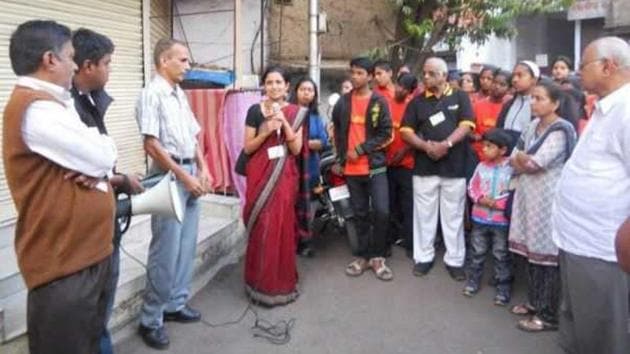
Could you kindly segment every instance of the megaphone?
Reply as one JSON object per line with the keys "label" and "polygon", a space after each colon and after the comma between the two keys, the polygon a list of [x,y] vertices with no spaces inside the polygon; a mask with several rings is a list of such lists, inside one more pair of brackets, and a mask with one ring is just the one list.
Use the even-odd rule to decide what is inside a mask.
{"label": "megaphone", "polygon": [[133,215],[147,214],[158,215],[176,218],[180,224],[183,220],[183,207],[176,183],[173,179],[171,171],[169,172],[161,178],[156,185],[156,178],[149,178],[141,182],[147,189],[142,193],[118,200],[116,214],[117,218],[129,218]]}

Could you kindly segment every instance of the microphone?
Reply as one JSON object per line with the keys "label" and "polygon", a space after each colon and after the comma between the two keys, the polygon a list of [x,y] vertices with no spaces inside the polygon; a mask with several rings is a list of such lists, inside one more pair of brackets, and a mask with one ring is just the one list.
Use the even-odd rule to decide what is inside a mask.
{"label": "microphone", "polygon": [[[280,112],[281,108],[279,103],[277,102],[273,102],[272,105],[272,110],[274,114],[274,115]],[[277,129],[276,130],[278,140],[280,137],[280,128],[279,128]]]}

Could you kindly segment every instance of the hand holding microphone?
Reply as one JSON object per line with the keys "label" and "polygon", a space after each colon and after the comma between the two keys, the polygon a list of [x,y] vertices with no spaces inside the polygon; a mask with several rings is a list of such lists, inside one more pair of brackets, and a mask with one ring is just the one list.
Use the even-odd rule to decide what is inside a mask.
{"label": "hand holding microphone", "polygon": [[[277,102],[273,102],[272,105],[272,111],[274,116],[281,112],[281,108],[279,103]],[[277,128],[276,130],[277,138],[280,139],[280,128]]]}

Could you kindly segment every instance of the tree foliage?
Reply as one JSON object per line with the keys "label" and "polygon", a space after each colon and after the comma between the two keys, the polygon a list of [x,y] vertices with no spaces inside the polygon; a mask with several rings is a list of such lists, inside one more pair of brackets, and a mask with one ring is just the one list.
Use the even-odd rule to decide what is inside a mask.
{"label": "tree foliage", "polygon": [[420,65],[426,57],[433,54],[433,47],[439,43],[445,43],[452,49],[456,48],[466,36],[473,43],[482,44],[494,35],[500,38],[511,38],[517,33],[513,21],[520,16],[560,11],[569,7],[575,0],[389,0],[398,8],[397,25],[393,40],[383,47],[375,49],[372,54],[376,56],[388,56],[395,63],[406,63],[416,67]]}

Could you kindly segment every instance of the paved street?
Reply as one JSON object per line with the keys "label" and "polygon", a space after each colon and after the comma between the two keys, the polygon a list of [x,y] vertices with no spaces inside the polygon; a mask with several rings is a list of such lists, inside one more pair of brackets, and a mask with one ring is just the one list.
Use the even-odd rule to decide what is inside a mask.
{"label": "paved street", "polygon": [[[508,313],[507,309],[493,306],[494,289],[487,286],[472,300],[461,295],[462,283],[456,283],[450,279],[440,259],[431,273],[423,278],[414,277],[411,272],[411,262],[398,247],[390,261],[396,278],[388,283],[377,280],[371,272],[356,279],[345,276],[343,270],[350,258],[346,243],[334,234],[319,239],[316,245],[317,257],[312,259],[300,259],[301,295],[297,302],[281,308],[269,309],[256,308],[261,318],[273,322],[295,318],[295,325],[291,332],[291,341],[285,345],[274,345],[261,338],[254,338],[250,330],[255,318],[250,312],[239,324],[218,328],[211,328],[201,324],[166,324],[171,340],[170,353],[317,353],[361,354],[370,353],[411,353],[436,354],[461,353],[484,354],[553,354],[562,352],[557,345],[557,333],[527,334],[514,328],[518,318]],[[205,319],[213,324],[236,319],[247,305],[243,289],[242,263],[225,269],[192,300],[192,305],[203,312]],[[136,334],[118,345],[117,352],[123,354],[155,353],[145,346]],[[526,295],[522,272],[518,276],[513,302],[522,301]]]}

